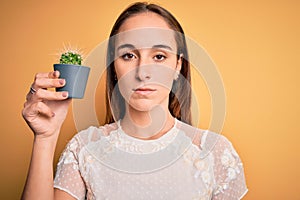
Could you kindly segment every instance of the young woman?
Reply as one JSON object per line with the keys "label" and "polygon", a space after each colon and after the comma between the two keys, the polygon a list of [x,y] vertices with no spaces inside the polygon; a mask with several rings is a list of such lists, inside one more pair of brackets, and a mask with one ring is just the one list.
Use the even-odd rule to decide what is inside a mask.
{"label": "young woman", "polygon": [[136,3],[129,7],[120,15],[112,29],[109,42],[107,57],[107,110],[106,125],[99,127],[91,127],[75,135],[69,143],[60,158],[53,184],[53,171],[52,164],[56,143],[71,100],[66,92],[54,92],[44,88],[62,87],[66,81],[59,78],[59,72],[38,73],[33,83],[22,112],[25,119],[34,134],[34,142],[31,163],[22,199],[136,199],[229,199],[241,199],[247,191],[242,164],[238,155],[230,143],[225,137],[211,132],[198,129],[191,126],[191,101],[190,72],[187,49],[183,30],[175,18],[167,11],[161,7],[154,4]]}

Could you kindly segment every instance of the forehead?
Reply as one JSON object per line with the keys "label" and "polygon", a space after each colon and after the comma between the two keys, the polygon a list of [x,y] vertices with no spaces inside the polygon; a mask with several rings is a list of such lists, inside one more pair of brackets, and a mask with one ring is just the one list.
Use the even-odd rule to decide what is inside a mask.
{"label": "forehead", "polygon": [[145,12],[132,16],[125,20],[125,21],[121,26],[118,34],[114,36],[116,44],[115,42],[116,47],[125,44],[131,44],[137,48],[150,48],[156,45],[166,45],[170,47],[175,50],[176,48],[175,32],[169,26],[163,17],[155,13],[151,12]]}
{"label": "forehead", "polygon": [[171,49],[175,51],[177,46],[176,43],[175,37],[175,33],[174,31],[169,29],[151,28],[139,28],[141,29],[136,29],[124,32],[122,32],[114,36],[115,38],[115,44],[116,48],[125,44],[129,44],[135,47],[136,49],[151,48],[154,46],[161,45],[169,46]]}

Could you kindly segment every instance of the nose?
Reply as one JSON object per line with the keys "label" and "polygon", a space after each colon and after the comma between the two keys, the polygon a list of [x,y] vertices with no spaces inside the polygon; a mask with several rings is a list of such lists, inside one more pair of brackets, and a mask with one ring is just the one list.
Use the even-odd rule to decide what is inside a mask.
{"label": "nose", "polygon": [[136,78],[141,81],[145,81],[151,79],[151,62],[149,61],[145,58],[141,57],[139,60],[139,61],[136,71]]}

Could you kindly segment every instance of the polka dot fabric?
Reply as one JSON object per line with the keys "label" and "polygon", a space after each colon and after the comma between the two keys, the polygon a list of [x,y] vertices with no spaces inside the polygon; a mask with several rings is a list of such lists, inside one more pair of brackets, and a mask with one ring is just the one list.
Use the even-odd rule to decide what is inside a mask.
{"label": "polka dot fabric", "polygon": [[245,183],[245,179],[243,169],[243,165],[237,153],[230,142],[224,137],[220,136],[221,138],[216,144],[212,152],[215,160],[214,165],[214,171],[216,184],[214,189],[214,193],[213,200],[230,200],[241,199],[246,193],[248,191]]}
{"label": "polka dot fabric", "polygon": [[[242,162],[229,141],[223,136],[207,131],[197,129],[176,120],[175,126],[167,133],[161,137],[155,140],[142,140],[126,135],[118,125],[118,123],[114,123],[97,128],[91,127],[75,135],[65,148],[58,163],[54,183],[54,187],[64,191],[68,193],[77,199],[122,200],[153,200],[190,200],[234,200],[241,199],[247,191],[244,175]],[[160,168],[142,173],[135,173],[131,171],[118,170],[123,166],[112,167],[103,162],[105,156],[109,155],[117,149],[121,152],[127,152],[136,156],[143,156],[158,153],[164,150],[168,150],[169,146],[180,145],[184,141],[189,141],[191,145],[186,145],[182,151],[177,150],[183,148],[178,148],[173,151],[181,152],[174,161]],[[196,134],[200,139],[195,140]],[[126,161],[131,162],[130,158]],[[138,165],[138,162],[132,164]],[[147,166],[151,164],[146,162]]]}

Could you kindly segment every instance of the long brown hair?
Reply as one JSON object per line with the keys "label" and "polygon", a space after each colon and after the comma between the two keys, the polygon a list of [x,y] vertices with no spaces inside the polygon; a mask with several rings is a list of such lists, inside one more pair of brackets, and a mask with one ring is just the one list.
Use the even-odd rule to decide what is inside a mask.
{"label": "long brown hair", "polygon": [[[176,32],[175,37],[177,45],[177,51],[178,59],[180,59],[179,55],[182,55],[182,65],[179,78],[175,81],[173,83],[172,89],[169,95],[169,110],[172,116],[186,123],[191,124],[191,89],[190,66],[188,60],[188,54],[186,42],[183,29],[177,20],[170,12],[155,4],[151,4],[140,2],[133,4],[122,12],[116,21],[111,31],[107,54],[107,64],[106,99],[106,116],[105,123],[111,123],[115,121],[115,119],[122,119],[125,113],[125,101],[120,92],[118,87],[114,65],[115,51],[115,46],[113,36],[117,34],[121,26],[129,17],[146,12],[152,12],[157,14],[163,18],[174,32]],[[111,101],[113,96],[114,102]]]}

